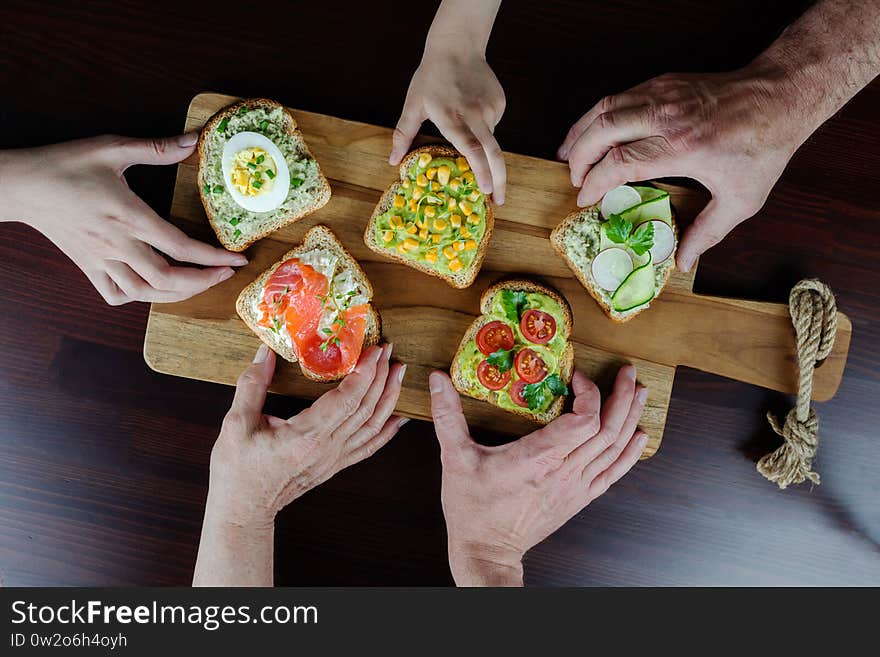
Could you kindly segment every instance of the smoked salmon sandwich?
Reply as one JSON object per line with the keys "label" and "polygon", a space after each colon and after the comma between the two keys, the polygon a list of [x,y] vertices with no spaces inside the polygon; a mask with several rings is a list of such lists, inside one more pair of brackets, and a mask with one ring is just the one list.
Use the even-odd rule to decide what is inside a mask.
{"label": "smoked salmon sandwich", "polygon": [[257,336],[280,356],[291,362],[298,362],[305,376],[315,381],[330,382],[343,378],[353,370],[363,349],[378,342],[380,335],[380,318],[370,303],[373,291],[366,275],[329,228],[318,224],[306,233],[301,244],[287,253],[241,292],[235,305],[238,314]]}

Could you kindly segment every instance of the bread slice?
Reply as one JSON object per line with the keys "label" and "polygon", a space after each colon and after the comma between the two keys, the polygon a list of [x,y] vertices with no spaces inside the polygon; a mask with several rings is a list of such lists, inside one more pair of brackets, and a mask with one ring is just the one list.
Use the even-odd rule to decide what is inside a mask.
{"label": "bread slice", "polygon": [[485,390],[485,394],[474,394],[467,384],[464,375],[459,365],[459,357],[461,353],[481,328],[491,320],[487,315],[491,310],[495,295],[505,289],[543,294],[555,300],[563,311],[562,323],[557,327],[557,331],[561,331],[567,343],[559,360],[559,376],[566,385],[570,384],[574,367],[574,349],[570,340],[573,321],[572,312],[568,303],[559,293],[548,287],[524,279],[509,279],[493,284],[481,295],[480,310],[482,314],[474,320],[464,335],[455,354],[450,371],[450,376],[456,390],[461,394],[485,401],[504,410],[521,416],[541,424],[546,424],[561,415],[566,397],[558,397],[542,412],[533,412],[523,408],[510,409],[499,406],[494,391]]}
{"label": "bread slice", "polygon": [[[254,306],[260,301],[264,284],[280,265],[287,260],[315,249],[321,249],[330,251],[339,257],[337,271],[348,270],[352,272],[354,281],[367,298],[372,299],[373,289],[367,277],[355,259],[351,256],[329,228],[317,224],[306,233],[301,244],[283,255],[277,262],[241,291],[236,302],[236,311],[241,318],[256,335],[267,345],[286,360],[293,363],[297,362],[297,357],[293,349],[275,332],[258,324],[259,318]],[[374,307],[370,303],[363,348],[377,344],[380,338],[380,318]],[[316,381],[329,382],[343,378],[327,379],[313,372],[300,363],[302,373],[308,378]]]}
{"label": "bread slice", "polygon": [[[568,215],[555,227],[550,236],[550,242],[555,251],[560,254],[579,281],[600,306],[609,318],[618,324],[628,321],[650,307],[650,302],[629,310],[621,312],[613,309],[610,302],[611,296],[596,285],[589,266],[582,268],[574,262],[565,245],[565,239],[569,231],[581,223],[595,223],[598,232],[598,227],[603,221],[599,212],[599,205],[581,209]],[[657,298],[664,288],[672,272],[675,268],[675,256],[678,244],[678,230],[675,220],[675,214],[673,210],[671,223],[675,237],[675,248],[668,259],[659,265],[661,276],[660,283],[653,300]]]}
{"label": "bread slice", "polygon": [[454,288],[460,289],[469,287],[473,282],[481,267],[494,227],[494,210],[490,194],[486,196],[486,222],[485,231],[473,260],[469,266],[449,276],[431,267],[430,263],[414,261],[400,254],[395,250],[386,248],[376,240],[376,223],[379,217],[391,208],[393,199],[411,166],[418,160],[422,153],[429,153],[433,157],[447,157],[454,158],[461,157],[461,153],[449,147],[440,145],[428,145],[412,151],[406,155],[399,165],[400,181],[393,183],[382,195],[371,216],[364,233],[364,242],[372,250],[386,258],[395,260],[429,275],[441,278]]}
{"label": "bread slice", "polygon": [[[243,100],[220,110],[209,119],[201,131],[198,143],[199,165],[197,181],[200,197],[210,223],[222,245],[230,251],[240,252],[258,240],[289,224],[293,223],[319,209],[329,201],[331,194],[330,186],[307,145],[292,114],[282,105],[275,101],[263,98]],[[211,171],[213,159],[222,157],[222,147],[212,143],[211,136],[224,119],[234,120],[242,109],[272,112],[280,109],[281,131],[289,137],[298,160],[314,163],[315,172],[308,164],[309,177],[304,184],[306,193],[296,207],[288,209],[281,208],[265,213],[255,213],[236,206],[233,213],[236,218],[244,218],[234,227],[229,226],[230,217],[219,211],[211,194],[205,192],[205,185],[216,177]],[[237,239],[233,238],[235,228],[241,231]],[[286,157],[290,155],[282,149]]]}

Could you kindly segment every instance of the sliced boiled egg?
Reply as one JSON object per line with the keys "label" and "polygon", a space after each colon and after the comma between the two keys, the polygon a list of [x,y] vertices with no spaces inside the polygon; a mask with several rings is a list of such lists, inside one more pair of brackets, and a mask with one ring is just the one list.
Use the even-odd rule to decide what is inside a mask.
{"label": "sliced boiled egg", "polygon": [[286,200],[290,186],[290,174],[284,155],[272,141],[263,135],[255,132],[241,132],[232,136],[225,144],[222,156],[222,166],[224,185],[232,198],[237,204],[246,210],[257,213],[268,212],[276,209]]}

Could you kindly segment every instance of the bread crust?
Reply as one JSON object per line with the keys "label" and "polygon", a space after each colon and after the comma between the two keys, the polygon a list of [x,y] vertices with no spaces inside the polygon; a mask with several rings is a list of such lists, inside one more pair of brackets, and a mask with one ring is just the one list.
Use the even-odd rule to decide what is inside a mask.
{"label": "bread crust", "polygon": [[409,152],[403,159],[398,168],[400,180],[393,182],[380,198],[365,229],[364,236],[365,245],[373,251],[385,258],[399,262],[429,275],[443,279],[451,286],[458,289],[464,289],[471,285],[479,272],[494,230],[494,208],[490,194],[486,196],[486,220],[485,232],[472,262],[469,266],[452,275],[447,275],[431,267],[429,263],[414,261],[378,243],[375,236],[375,227],[380,216],[390,209],[396,192],[412,164],[424,153],[429,153],[433,157],[461,157],[461,153],[454,149],[441,145],[428,145]]}
{"label": "bread crust", "polygon": [[[550,237],[551,246],[563,259],[569,268],[584,288],[595,300],[609,318],[616,323],[622,324],[648,309],[651,302],[634,310],[622,312],[615,311],[605,299],[587,274],[573,263],[565,248],[564,241],[564,234],[573,224],[585,218],[591,211],[598,210],[599,206],[596,205],[580,209],[567,215],[552,231]],[[667,268],[664,274],[662,282],[652,301],[660,296],[666,285],[672,272],[677,267],[673,266]],[[670,257],[674,259],[678,248],[678,229],[675,219],[675,212],[673,208],[671,224],[675,237],[675,247]]]}
{"label": "bread crust", "polygon": [[491,320],[487,315],[491,308],[495,295],[504,289],[544,294],[555,300],[563,311],[563,323],[556,329],[562,331],[567,344],[559,360],[559,376],[566,385],[570,384],[574,367],[574,349],[570,339],[573,322],[571,308],[562,295],[552,288],[524,279],[508,279],[497,282],[485,290],[481,296],[480,307],[481,315],[474,320],[465,333],[454,356],[450,370],[450,375],[453,385],[460,394],[487,402],[507,412],[521,416],[541,424],[547,424],[562,413],[566,397],[557,397],[541,414],[524,409],[514,409],[502,407],[497,403],[495,392],[487,390],[484,395],[474,395],[464,381],[464,375],[459,365],[459,356],[480,329]]}
{"label": "bread crust", "polygon": [[[224,248],[234,252],[241,252],[259,240],[287,225],[294,223],[326,205],[331,196],[331,189],[328,182],[302,134],[292,113],[285,107],[274,100],[263,98],[254,98],[238,101],[216,112],[205,124],[200,133],[197,146],[199,161],[197,180],[199,196],[210,224]],[[241,107],[246,107],[250,110],[261,109],[268,111],[279,108],[283,111],[286,132],[298,138],[304,151],[316,163],[319,182],[319,187],[311,203],[303,208],[300,212],[284,215],[267,224],[262,228],[247,236],[243,234],[241,242],[232,242],[224,237],[223,231],[219,229],[219,219],[214,216],[204,192],[207,138],[211,132],[223,119],[235,115]]]}
{"label": "bread crust", "polygon": [[[381,318],[372,304],[373,289],[365,273],[357,262],[348,252],[335,235],[328,227],[319,224],[307,231],[301,243],[286,253],[281,258],[241,291],[236,301],[236,310],[239,316],[245,323],[263,342],[286,360],[293,363],[298,362],[295,351],[274,332],[258,324],[259,319],[253,311],[253,303],[261,297],[263,287],[266,281],[286,260],[316,248],[327,248],[338,254],[343,263],[343,268],[352,271],[355,279],[368,294],[370,301],[366,332],[362,349],[378,343],[381,335]],[[328,383],[340,380],[345,377],[326,378],[311,371],[300,362],[300,368],[304,376],[314,381]]]}

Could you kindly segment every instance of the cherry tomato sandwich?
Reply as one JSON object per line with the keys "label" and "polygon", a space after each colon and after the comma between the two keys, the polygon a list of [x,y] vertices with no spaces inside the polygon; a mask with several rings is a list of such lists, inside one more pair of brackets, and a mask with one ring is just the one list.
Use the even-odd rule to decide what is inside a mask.
{"label": "cherry tomato sandwich", "polygon": [[571,213],[553,230],[550,237],[553,248],[561,255],[581,283],[611,319],[617,322],[625,322],[648,308],[651,301],[660,294],[675,267],[675,254],[677,246],[677,229],[668,193],[658,188],[623,185],[607,192],[600,204]]}
{"label": "cherry tomato sandwich", "polygon": [[308,231],[300,245],[287,253],[241,292],[235,305],[238,314],[255,334],[279,355],[291,362],[298,362],[305,376],[316,381],[329,382],[343,378],[353,370],[363,349],[378,342],[380,335],[380,318],[371,304],[373,290],[364,272],[328,227],[317,225]]}
{"label": "cherry tomato sandwich", "polygon": [[555,291],[527,280],[509,280],[495,284],[484,292],[481,298],[481,315],[471,325],[462,340],[451,367],[451,379],[459,392],[545,424],[561,414],[573,370],[573,347],[570,341],[572,314],[567,302]]}
{"label": "cherry tomato sandwich", "polygon": [[482,193],[466,159],[456,150],[443,146],[428,146],[410,152],[402,161],[399,168],[400,180],[392,184],[380,199],[365,230],[364,241],[369,248],[383,256],[400,262],[430,275],[439,277],[455,288],[465,288],[471,285],[481,266],[494,227],[494,214],[490,197]]}

